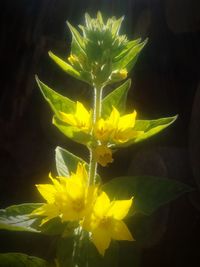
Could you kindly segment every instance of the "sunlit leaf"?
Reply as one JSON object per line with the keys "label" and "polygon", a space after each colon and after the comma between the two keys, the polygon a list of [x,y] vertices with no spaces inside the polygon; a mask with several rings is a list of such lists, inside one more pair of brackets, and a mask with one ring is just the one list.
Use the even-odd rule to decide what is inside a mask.
{"label": "sunlit leaf", "polygon": [[111,30],[113,35],[117,35],[119,32],[122,22],[124,18],[124,16],[122,16],[122,17],[114,21],[112,25],[112,30]]}
{"label": "sunlit leaf", "polygon": [[57,116],[57,117],[61,117],[60,116],[59,112],[61,111],[65,113],[72,113],[74,112],[77,104],[68,98],[61,95],[55,91],[39,80],[37,76],[36,75],[36,80],[39,87],[45,99],[49,104],[52,109]]}
{"label": "sunlit leaf", "polygon": [[56,165],[57,171],[59,176],[69,176],[71,172],[75,172],[77,168],[77,164],[80,162],[82,163],[86,163],[84,160],[79,157],[78,157],[67,150],[63,149],[65,148],[57,147],[55,151],[56,153],[55,157],[56,161]]}
{"label": "sunlit leaf", "polygon": [[53,124],[66,136],[76,142],[83,144],[88,144],[89,140],[90,142],[91,137],[90,135],[81,131],[76,127],[67,125],[67,124],[60,120],[55,116],[53,118]]}
{"label": "sunlit leaf", "polygon": [[103,190],[108,194],[111,199],[129,199],[130,197],[134,197],[134,203],[129,215],[133,215],[134,213],[139,212],[146,214],[150,214],[160,207],[160,206],[170,202],[185,193],[194,190],[189,186],[187,185],[175,180],[156,177],[148,176],[125,176],[123,177],[118,177],[114,179],[103,185]]}
{"label": "sunlit leaf", "polygon": [[121,52],[122,53],[120,53],[112,60],[115,62],[116,62],[122,59],[128,52],[129,51],[135,46],[141,42],[141,38],[139,38],[128,42],[124,48]]}
{"label": "sunlit leaf", "polygon": [[[86,165],[86,169],[89,173],[89,164],[84,161],[84,160],[65,149],[60,147],[57,147],[55,151],[56,153],[55,157],[56,161],[56,166],[58,174],[58,175],[63,176],[69,176],[70,173],[76,171],[78,163],[80,162],[85,164]],[[98,174],[97,174],[96,178],[97,182],[100,181],[100,178]]]}
{"label": "sunlit leaf", "polygon": [[0,267],[38,267],[46,267],[48,266],[47,262],[43,259],[37,257],[31,256],[21,253],[0,253]]}
{"label": "sunlit leaf", "polygon": [[67,24],[71,32],[74,39],[82,52],[84,52],[85,44],[84,39],[76,29],[76,28],[72,26],[68,21]]}
{"label": "sunlit leaf", "polygon": [[78,71],[76,70],[69,64],[68,63],[57,56],[50,51],[49,54],[49,55],[54,62],[59,66],[67,73],[77,79],[87,82]]}
{"label": "sunlit leaf", "polygon": [[[145,40],[145,41],[134,46],[124,55],[123,56],[120,60],[113,64],[113,69],[116,70],[126,68],[129,72],[130,68],[129,66],[133,67],[133,66],[136,62],[136,58],[139,54],[147,42],[147,40]],[[131,64],[131,62],[134,62],[134,64]],[[127,67],[128,65],[128,69]]]}
{"label": "sunlit leaf", "polygon": [[176,114],[176,116],[158,119],[156,120],[136,120],[135,127],[133,128],[137,131],[144,131],[144,133],[140,135],[136,138],[131,140],[128,142],[121,144],[116,145],[119,147],[125,147],[144,140],[147,139],[163,130],[169,126],[176,120],[178,116]]}
{"label": "sunlit leaf", "polygon": [[42,217],[36,217],[30,216],[30,213],[34,210],[38,208],[44,204],[40,203],[23,203],[25,204],[14,205],[10,206],[5,209],[1,209],[0,212],[0,229],[12,231],[21,231],[30,232],[41,233],[49,235],[55,235],[60,234],[65,230],[66,224],[61,223],[61,221],[59,218],[55,218],[51,220],[47,223],[40,227]]}
{"label": "sunlit leaf", "polygon": [[0,210],[0,229],[8,230],[13,231],[23,231],[34,232],[38,232],[40,231],[32,226],[36,222],[36,218],[32,218],[28,216],[33,210],[41,206],[43,204],[35,203],[25,203],[27,204],[14,205]]}
{"label": "sunlit leaf", "polygon": [[103,99],[102,104],[102,112],[103,116],[109,116],[112,110],[112,106],[113,106],[119,110],[121,114],[123,114],[125,110],[127,97],[128,91],[131,85],[131,80],[129,79],[120,86],[114,90]]}

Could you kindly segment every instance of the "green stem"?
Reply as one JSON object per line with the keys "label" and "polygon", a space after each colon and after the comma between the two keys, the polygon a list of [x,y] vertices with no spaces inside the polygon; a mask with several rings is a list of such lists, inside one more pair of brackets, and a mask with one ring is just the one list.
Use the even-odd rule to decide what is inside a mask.
{"label": "green stem", "polygon": [[[93,124],[95,124],[98,119],[99,119],[101,115],[102,99],[102,92],[103,88],[101,87],[95,87],[94,90],[94,105]],[[94,157],[94,152],[93,148],[90,148],[90,156],[89,173],[89,184],[95,184],[96,180],[97,164],[97,163]]]}

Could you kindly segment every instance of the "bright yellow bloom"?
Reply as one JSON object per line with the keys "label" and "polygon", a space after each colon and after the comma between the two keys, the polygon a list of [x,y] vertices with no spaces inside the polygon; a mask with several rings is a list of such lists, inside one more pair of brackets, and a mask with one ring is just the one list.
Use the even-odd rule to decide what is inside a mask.
{"label": "bright yellow bloom", "polygon": [[100,165],[104,167],[107,166],[108,163],[112,163],[113,162],[112,153],[111,148],[110,150],[107,146],[101,145],[100,145],[96,147],[94,151],[94,157],[95,159]]}
{"label": "bright yellow bloom", "polygon": [[92,241],[101,255],[104,255],[105,251],[109,246],[111,239],[118,240],[123,240],[134,241],[132,235],[126,225],[122,220],[127,214],[132,204],[132,197],[130,200],[110,201],[110,200],[105,192],[103,192],[98,196],[94,205],[92,214],[84,220],[82,225],[85,230],[91,232],[91,237]]}
{"label": "bright yellow bloom", "polygon": [[101,141],[101,143],[107,143],[109,140],[112,134],[113,130],[113,126],[110,122],[109,120],[105,120],[102,118],[100,118],[96,123],[94,126],[94,136],[95,136],[97,140]]}
{"label": "bright yellow bloom", "polygon": [[114,107],[113,107],[112,111],[109,117],[105,120],[101,118],[95,125],[94,130],[94,134],[97,139],[103,143],[108,143],[108,142],[117,144],[122,143],[128,142],[130,140],[135,138],[143,132],[139,131],[137,131],[134,129],[136,117],[137,114],[135,110],[131,113],[126,115],[120,116],[120,114],[118,110]]}
{"label": "bright yellow bloom", "polygon": [[70,177],[60,177],[52,178],[50,174],[50,178],[53,184],[42,184],[36,185],[38,190],[43,197],[47,202],[47,203],[42,206],[34,211],[33,211],[32,215],[38,215],[46,217],[42,220],[42,224],[43,224],[53,218],[58,216],[64,221],[78,221],[84,218],[88,213],[92,207],[97,191],[97,186],[88,186],[88,175],[84,164],[79,163],[77,167],[76,173],[72,173]]}
{"label": "bright yellow bloom", "polygon": [[64,122],[70,125],[75,127],[81,131],[88,133],[90,132],[92,125],[92,111],[88,112],[86,108],[85,108],[83,104],[77,101],[75,114],[69,114],[62,112],[60,112],[60,119]]}

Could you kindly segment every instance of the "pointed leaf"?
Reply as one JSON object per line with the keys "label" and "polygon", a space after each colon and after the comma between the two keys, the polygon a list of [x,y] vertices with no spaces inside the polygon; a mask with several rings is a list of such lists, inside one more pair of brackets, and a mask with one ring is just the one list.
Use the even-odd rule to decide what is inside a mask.
{"label": "pointed leaf", "polygon": [[85,17],[86,27],[89,29],[91,29],[91,18],[89,14],[87,13],[85,13]]}
{"label": "pointed leaf", "polygon": [[[87,172],[89,172],[89,164],[84,161],[84,160],[65,149],[60,147],[57,147],[55,151],[56,153],[55,157],[56,161],[56,165],[57,171],[59,176],[69,176],[70,173],[76,171],[78,163],[80,162],[85,164]],[[96,180],[98,182],[100,182],[100,177],[97,173]]]}
{"label": "pointed leaf", "polygon": [[117,20],[114,21],[112,25],[112,34],[114,35],[118,35],[123,19],[124,21],[124,16],[123,16]]}
{"label": "pointed leaf", "polygon": [[81,76],[81,73],[76,70],[69,64],[68,63],[57,56],[55,55],[54,55],[50,50],[49,55],[54,62],[58,65],[67,73],[75,78],[89,83],[89,81],[85,79],[85,76],[84,78],[82,74]]}
{"label": "pointed leaf", "polygon": [[74,39],[82,52],[84,52],[85,44],[84,39],[76,29],[77,28],[73,27],[67,20],[67,24],[71,32]]}
{"label": "pointed leaf", "polygon": [[40,227],[42,217],[36,217],[30,216],[30,213],[34,210],[38,208],[44,204],[41,203],[26,203],[22,204],[10,206],[5,209],[1,209],[0,212],[0,229],[2,229],[12,231],[21,231],[30,232],[41,233],[49,235],[56,235],[60,234],[64,231],[66,227],[66,222],[65,224],[61,223],[61,222],[60,218],[55,218],[51,220],[47,223]]}
{"label": "pointed leaf", "polygon": [[27,255],[23,253],[0,253],[0,267],[24,267],[22,266],[31,267],[46,267],[48,266],[47,262],[43,259],[36,257]]}
{"label": "pointed leaf", "polygon": [[70,126],[65,123],[57,118],[56,116],[53,117],[53,121],[52,123],[66,136],[74,141],[79,143],[82,144],[88,144],[91,139],[91,136],[88,134],[81,131],[76,127]]}
{"label": "pointed leaf", "polygon": [[189,186],[180,182],[175,180],[156,177],[148,176],[125,176],[123,177],[118,177],[103,185],[103,190],[108,194],[111,199],[129,199],[130,197],[134,197],[134,201],[133,206],[129,214],[130,216],[137,212],[140,212],[146,214],[150,214],[163,205],[177,198],[183,194],[194,190]]}
{"label": "pointed leaf", "polygon": [[135,46],[141,42],[141,38],[139,38],[128,42],[125,47],[121,52],[121,53],[117,55],[114,59],[114,62],[116,62],[122,59],[128,52],[129,51]]}
{"label": "pointed leaf", "polygon": [[121,113],[123,113],[125,110],[127,97],[128,91],[131,85],[131,80],[129,79],[113,91],[103,99],[102,104],[102,112],[103,116],[109,116],[112,110],[112,106],[116,107],[120,112]]}
{"label": "pointed leaf", "polygon": [[[129,72],[130,68],[129,66],[133,67],[133,66],[136,62],[136,60],[135,60],[145,45],[146,45],[147,41],[146,39],[145,41],[136,45],[125,54],[127,55],[124,55],[122,59],[121,59],[117,62],[113,64],[113,69],[116,70],[126,68],[128,65],[128,70]],[[131,64],[131,62],[134,62],[134,64]]]}
{"label": "pointed leaf", "polygon": [[71,100],[68,98],[61,95],[56,92],[39,80],[37,76],[36,75],[36,80],[39,87],[45,99],[49,104],[52,109],[58,118],[59,116],[60,118],[59,112],[61,111],[67,113],[71,113],[75,112],[76,103]]}
{"label": "pointed leaf", "polygon": [[77,165],[79,162],[83,163],[87,164],[86,163],[84,160],[68,151],[63,148],[59,147],[57,147],[55,151],[56,153],[55,157],[56,161],[56,165],[57,171],[59,176],[69,176],[71,172],[75,172],[77,167]]}
{"label": "pointed leaf", "polygon": [[163,130],[169,126],[176,120],[178,116],[176,114],[176,116],[158,119],[156,120],[136,120],[135,127],[133,128],[137,131],[144,131],[144,133],[140,135],[136,138],[131,140],[128,142],[122,144],[118,144],[115,146],[120,147],[124,147],[129,146],[135,143],[137,143],[146,139],[147,139]]}
{"label": "pointed leaf", "polygon": [[35,228],[33,226],[37,219],[36,218],[32,218],[28,216],[34,209],[38,208],[43,204],[35,203],[25,203],[27,204],[14,205],[0,210],[0,229],[8,230],[13,231],[21,231],[36,232],[40,232]]}

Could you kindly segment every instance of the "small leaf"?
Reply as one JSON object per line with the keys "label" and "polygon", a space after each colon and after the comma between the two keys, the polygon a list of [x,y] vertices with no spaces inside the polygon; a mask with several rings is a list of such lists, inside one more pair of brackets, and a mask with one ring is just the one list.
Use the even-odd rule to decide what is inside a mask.
{"label": "small leaf", "polygon": [[8,230],[13,231],[22,231],[35,232],[39,232],[39,230],[38,229],[33,227],[33,225],[36,221],[38,219],[29,217],[29,214],[35,209],[41,206],[43,204],[35,203],[24,203],[26,204],[14,205],[0,210],[0,229]]}
{"label": "small leaf", "polygon": [[91,29],[91,18],[89,14],[87,13],[85,13],[85,17],[86,27],[89,29]]}
{"label": "small leaf", "polygon": [[82,52],[84,52],[85,46],[85,44],[84,39],[76,29],[77,28],[73,27],[67,20],[67,24],[71,32],[74,39]]}
{"label": "small leaf", "polygon": [[118,177],[103,185],[103,190],[108,194],[111,199],[128,199],[134,196],[134,203],[132,208],[129,214],[130,216],[137,212],[140,212],[146,214],[150,214],[152,213],[161,206],[177,198],[183,194],[192,191],[193,189],[187,185],[175,180],[149,176],[125,176],[123,177]]}
{"label": "small leaf", "polygon": [[69,176],[71,172],[75,172],[77,168],[77,166],[79,162],[87,164],[86,163],[83,159],[82,159],[76,156],[70,152],[60,147],[57,147],[55,151],[56,153],[55,157],[56,161],[56,165],[57,171],[59,176]]}
{"label": "small leaf", "polygon": [[102,102],[102,112],[103,116],[109,116],[112,110],[112,106],[116,107],[120,112],[121,113],[123,113],[125,110],[127,97],[128,91],[131,85],[131,80],[129,79],[105,97]]}
{"label": "small leaf", "polygon": [[30,267],[47,267],[47,262],[43,259],[37,257],[31,256],[21,253],[0,253],[0,267],[25,267],[23,266]]}
{"label": "small leaf", "polygon": [[53,122],[52,122],[64,135],[78,143],[83,144],[88,144],[91,138],[92,137],[88,134],[81,131],[76,127],[70,126],[57,118],[55,115],[53,118]]}
{"label": "small leaf", "polygon": [[[134,46],[129,50],[128,51],[120,60],[113,64],[113,69],[116,70],[120,69],[127,68],[128,72],[130,70],[130,66],[133,67],[133,66],[136,62],[136,60],[135,60],[145,45],[146,45],[147,41],[146,39],[145,41]],[[131,62],[134,62],[134,64],[131,64]],[[129,66],[129,68],[126,67]]]}
{"label": "small leaf", "polygon": [[[89,171],[89,164],[84,161],[84,160],[68,151],[66,149],[59,147],[57,147],[55,151],[56,153],[55,157],[56,159],[56,166],[58,174],[58,175],[63,176],[69,176],[71,173],[76,171],[78,163],[80,162],[86,164],[86,169],[88,173]],[[100,177],[97,173],[96,179],[98,183],[100,181]]]}
{"label": "small leaf", "polygon": [[128,52],[129,51],[135,46],[141,42],[141,38],[139,38],[128,42],[125,47],[121,52],[121,53],[116,56],[113,61],[116,62],[122,59]]}
{"label": "small leaf", "polygon": [[37,76],[36,75],[36,80],[39,87],[45,99],[49,104],[52,109],[59,119],[60,116],[59,113],[61,111],[65,113],[74,113],[75,111],[76,103],[68,98],[61,95],[56,92],[39,80]]}
{"label": "small leaf", "polygon": [[61,222],[60,218],[55,218],[51,220],[42,226],[40,228],[42,217],[34,217],[29,215],[36,209],[43,205],[42,203],[26,203],[24,204],[14,205],[10,206],[5,209],[1,209],[0,212],[0,229],[2,229],[12,231],[24,231],[29,232],[42,233],[48,235],[57,235],[63,233],[66,227],[66,223],[61,223]]}
{"label": "small leaf", "polygon": [[88,82],[89,84],[88,80],[84,80],[86,79],[81,75],[81,73],[76,70],[69,64],[68,63],[57,56],[55,55],[54,55],[50,50],[49,55],[54,62],[58,65],[67,73],[75,78],[85,82]]}
{"label": "small leaf", "polygon": [[131,140],[128,142],[122,144],[118,144],[115,146],[120,147],[124,147],[129,146],[135,143],[137,143],[146,139],[147,139],[163,130],[169,126],[176,120],[178,116],[176,114],[176,116],[158,119],[156,120],[136,120],[135,127],[133,128],[137,131],[144,131],[144,133],[140,135],[136,138]]}
{"label": "small leaf", "polygon": [[124,19],[124,16],[122,16],[122,17],[114,21],[113,20],[112,29],[112,34],[114,35],[118,35],[119,31],[121,27],[121,25]]}

